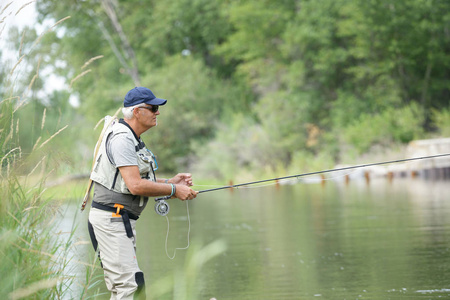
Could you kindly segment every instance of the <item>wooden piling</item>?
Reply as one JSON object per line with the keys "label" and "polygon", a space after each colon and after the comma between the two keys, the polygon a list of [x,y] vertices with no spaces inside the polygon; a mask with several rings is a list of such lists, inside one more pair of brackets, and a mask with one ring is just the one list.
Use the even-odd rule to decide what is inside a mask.
{"label": "wooden piling", "polygon": [[[229,180],[229,186],[233,186],[234,185],[232,180]],[[230,187],[229,189],[232,194],[234,192],[234,188]]]}
{"label": "wooden piling", "polygon": [[366,178],[366,183],[369,184],[370,184],[370,175],[368,171],[365,171],[364,174],[365,180]]}
{"label": "wooden piling", "polygon": [[325,184],[325,175],[323,174],[320,175],[321,179],[321,185],[324,186]]}
{"label": "wooden piling", "polygon": [[392,171],[387,173],[387,178],[389,183],[392,183],[394,175],[394,174]]}

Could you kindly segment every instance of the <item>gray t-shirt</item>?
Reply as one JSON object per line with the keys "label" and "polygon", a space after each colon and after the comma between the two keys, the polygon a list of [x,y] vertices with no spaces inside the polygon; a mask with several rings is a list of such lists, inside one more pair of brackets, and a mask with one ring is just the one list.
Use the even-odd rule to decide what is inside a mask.
{"label": "gray t-shirt", "polygon": [[136,153],[134,140],[129,135],[125,134],[117,134],[108,140],[106,147],[107,156],[111,162],[115,167],[130,166],[138,165]]}

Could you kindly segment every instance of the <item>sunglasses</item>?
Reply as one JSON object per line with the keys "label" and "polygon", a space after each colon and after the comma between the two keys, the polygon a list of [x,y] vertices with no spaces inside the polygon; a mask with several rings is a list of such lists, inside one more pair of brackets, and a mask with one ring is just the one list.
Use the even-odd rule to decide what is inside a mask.
{"label": "sunglasses", "polygon": [[159,109],[159,105],[152,105],[151,107],[147,106],[142,106],[138,108],[142,108],[147,109],[154,113],[156,113]]}

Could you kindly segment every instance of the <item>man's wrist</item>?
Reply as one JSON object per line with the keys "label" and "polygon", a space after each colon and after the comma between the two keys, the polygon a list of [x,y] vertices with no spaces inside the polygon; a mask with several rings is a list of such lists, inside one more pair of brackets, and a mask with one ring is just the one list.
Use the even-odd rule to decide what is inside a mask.
{"label": "man's wrist", "polygon": [[175,185],[171,183],[170,186],[171,184],[171,192],[170,197],[174,196],[176,192],[176,186]]}

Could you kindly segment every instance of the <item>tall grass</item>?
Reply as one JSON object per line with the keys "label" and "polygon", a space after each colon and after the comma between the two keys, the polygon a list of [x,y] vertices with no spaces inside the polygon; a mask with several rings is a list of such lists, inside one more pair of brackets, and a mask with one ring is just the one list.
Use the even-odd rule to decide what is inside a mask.
{"label": "tall grass", "polygon": [[[73,231],[65,236],[57,234],[59,218],[60,204],[49,198],[44,197],[46,179],[54,170],[49,166],[53,165],[48,155],[48,149],[52,142],[66,127],[57,130],[49,137],[42,135],[34,139],[35,145],[30,152],[24,153],[24,141],[20,139],[22,135],[18,128],[24,128],[23,124],[19,124],[19,116],[21,111],[30,101],[28,95],[38,75],[38,70],[28,85],[19,82],[29,74],[20,73],[20,65],[24,64],[28,55],[40,41],[42,35],[34,42],[28,53],[23,49],[23,34],[18,53],[20,58],[9,70],[4,63],[0,69],[0,74],[3,80],[0,84],[0,216],[0,253],[1,257],[0,270],[1,283],[0,288],[0,299],[61,299],[66,297],[74,280],[67,271],[71,261],[70,250],[73,240]],[[9,4],[1,9],[0,18],[4,21],[8,21],[7,17],[11,14]],[[29,126],[25,126],[26,130],[33,131],[33,122],[29,122]],[[41,133],[45,123],[45,110],[42,117]],[[23,6],[15,14],[20,12]]]}
{"label": "tall grass", "polygon": [[[0,299],[20,299],[29,297],[41,299],[62,299],[73,278],[65,276],[65,269],[70,259],[69,252],[71,237],[60,237],[55,234],[58,224],[58,217],[59,204],[43,197],[45,189],[45,180],[51,171],[47,170],[48,160],[44,154],[27,175],[23,174],[28,156],[23,154],[17,138],[18,134],[15,126],[5,126],[0,134],[1,155],[0,174],[0,251],[2,258],[0,266],[1,285],[0,294]],[[0,120],[4,125],[8,119],[11,124],[15,123],[14,105],[9,101],[1,102],[1,111]]]}

